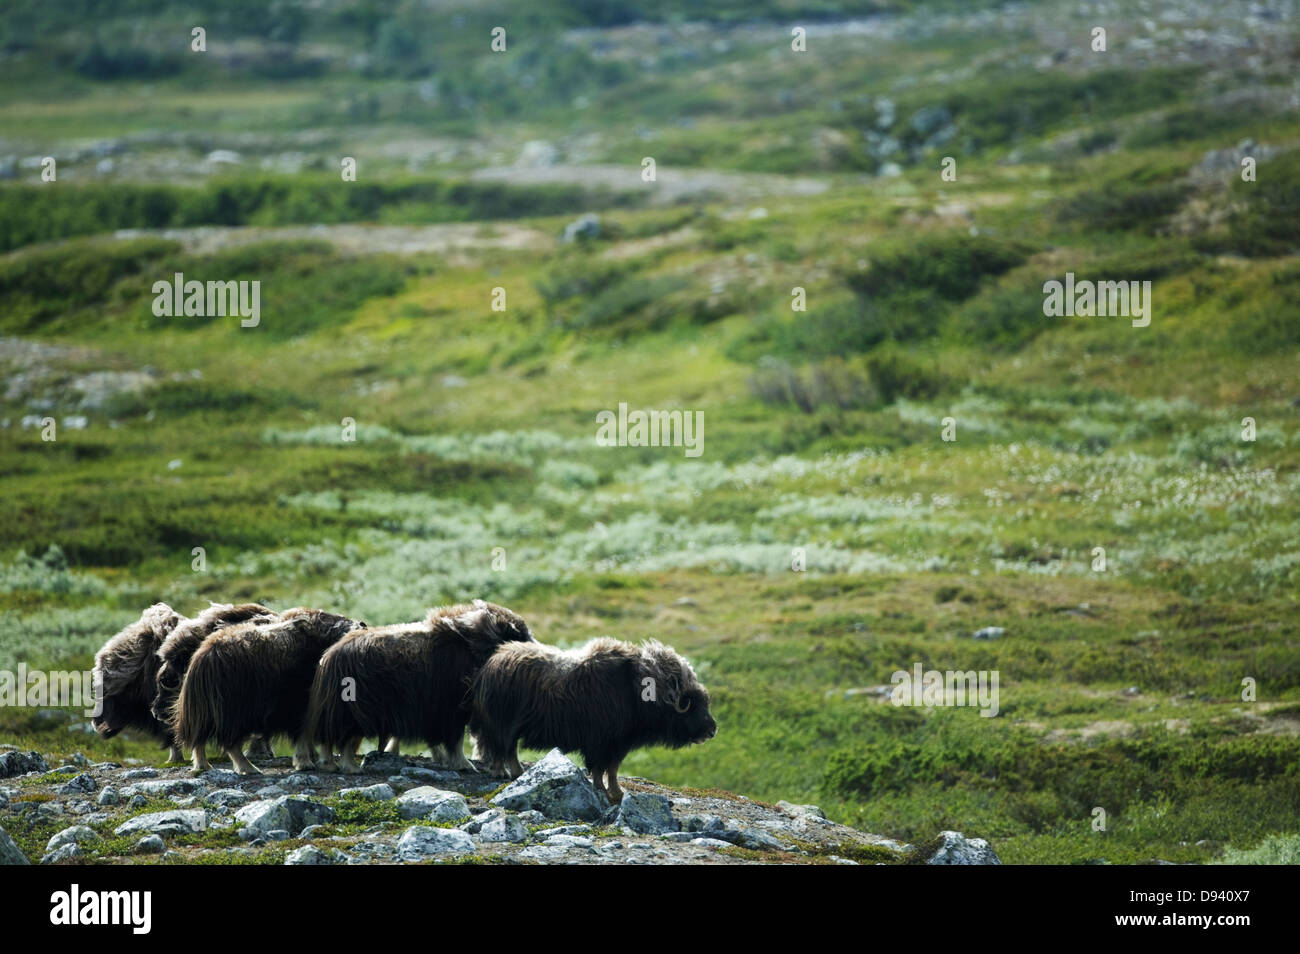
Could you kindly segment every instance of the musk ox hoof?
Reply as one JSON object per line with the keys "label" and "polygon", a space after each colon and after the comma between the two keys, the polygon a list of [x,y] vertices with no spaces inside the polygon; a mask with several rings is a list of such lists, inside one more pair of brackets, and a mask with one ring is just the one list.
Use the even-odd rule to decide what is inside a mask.
{"label": "musk ox hoof", "polygon": [[339,773],[339,768],[337,762],[332,759],[321,762],[317,767],[319,771],[329,773]]}
{"label": "musk ox hoof", "polygon": [[362,774],[362,770],[359,765],[351,764],[353,765],[344,764],[339,767],[339,773],[347,775],[358,775]]}
{"label": "musk ox hoof", "polygon": [[237,774],[246,777],[259,776],[264,774],[260,769],[251,764],[243,768],[236,767],[235,770]]}

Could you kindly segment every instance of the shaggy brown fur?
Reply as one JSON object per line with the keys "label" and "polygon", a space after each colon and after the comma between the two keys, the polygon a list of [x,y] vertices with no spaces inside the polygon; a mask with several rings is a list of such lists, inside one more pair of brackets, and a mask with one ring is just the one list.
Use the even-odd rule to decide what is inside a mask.
{"label": "shaggy brown fur", "polygon": [[363,737],[423,740],[435,752],[443,745],[450,765],[459,770],[475,770],[463,755],[462,742],[469,715],[466,694],[474,674],[501,644],[534,639],[524,619],[503,607],[476,599],[472,604],[433,609],[423,622],[368,629],[347,636],[323,656],[312,690],[312,737],[326,752],[335,746],[343,753],[342,772],[359,772],[352,755]]}
{"label": "shaggy brown fur", "polygon": [[517,744],[533,748],[581,752],[595,785],[615,803],[623,798],[617,779],[618,766],[630,750],[657,743],[676,748],[709,740],[718,729],[710,713],[708,692],[698,681],[688,662],[668,647],[652,640],[638,646],[601,637],[576,650],[564,651],[542,644],[512,644],[501,647],[480,671],[471,688],[471,727],[495,772],[517,777],[522,770],[517,757]]}
{"label": "shaggy brown fur", "polygon": [[184,678],[174,712],[175,738],[195,749],[195,769],[202,772],[207,766],[203,747],[213,738],[223,749],[240,775],[259,772],[240,753],[239,744],[252,733],[264,736],[287,735],[295,740],[294,768],[310,768],[314,760],[306,730],[310,687],[322,655],[331,645],[365,623],[321,611],[300,609],[286,612],[282,620],[262,624],[247,622],[224,628],[207,637],[194,654]]}
{"label": "shaggy brown fur", "polygon": [[[104,739],[112,738],[125,728],[131,727],[143,729],[163,741],[171,743],[172,735],[167,726],[152,715],[150,705],[155,692],[155,679],[158,665],[157,652],[163,641],[184,619],[166,604],[158,603],[145,610],[140,619],[112,637],[96,655],[94,669],[96,681],[100,688],[101,713],[92,718],[92,727]],[[179,754],[173,749],[172,756]]]}

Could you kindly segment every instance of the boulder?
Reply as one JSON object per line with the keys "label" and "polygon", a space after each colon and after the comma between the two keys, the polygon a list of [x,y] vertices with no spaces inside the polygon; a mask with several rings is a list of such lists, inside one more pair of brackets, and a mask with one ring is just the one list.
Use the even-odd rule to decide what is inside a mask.
{"label": "boulder", "polygon": [[340,797],[350,795],[368,801],[392,801],[396,796],[394,791],[388,783],[378,783],[373,785],[363,787],[342,789],[337,792]]}
{"label": "boulder", "polygon": [[678,830],[680,826],[672,814],[671,806],[667,798],[661,795],[650,793],[630,793],[625,795],[619,806],[614,825],[626,827],[637,833],[644,834],[661,834]]}
{"label": "boulder", "polygon": [[92,829],[83,825],[66,828],[52,836],[46,846],[46,851],[51,852],[65,844],[80,844],[84,842],[91,842],[99,840],[100,835]]}
{"label": "boulder", "polygon": [[517,815],[503,814],[483,824],[478,833],[480,840],[484,842],[501,843],[520,843],[528,840],[529,834],[527,827]]}
{"label": "boulder", "polygon": [[249,832],[267,836],[273,831],[284,830],[292,837],[310,825],[317,825],[333,821],[337,815],[332,808],[306,797],[293,795],[283,795],[276,798],[261,800],[242,807],[235,813],[235,817]]}
{"label": "boulder", "polygon": [[1000,865],[1001,861],[986,840],[977,838],[968,838],[961,833],[954,831],[943,831],[939,833],[940,845],[925,862],[929,865]]}
{"label": "boulder", "polygon": [[554,749],[490,800],[492,805],[516,811],[535,810],[550,818],[592,821],[600,819],[603,809],[594,787],[583,771],[557,749]]}
{"label": "boulder", "polygon": [[113,830],[116,836],[139,834],[156,834],[164,836],[171,834],[196,833],[206,830],[208,822],[207,811],[178,809],[144,814],[130,819]]}
{"label": "boulder", "polygon": [[1,825],[0,827],[0,866],[15,865],[30,865],[29,861]]}
{"label": "boulder", "polygon": [[402,835],[397,844],[398,855],[404,861],[418,861],[434,855],[453,853],[472,853],[475,849],[474,839],[468,833],[455,829],[444,829],[418,825],[410,828]]}
{"label": "boulder", "polygon": [[58,794],[88,794],[98,789],[98,783],[93,776],[87,773],[81,773],[55,789]]}
{"label": "boulder", "polygon": [[408,819],[419,819],[442,823],[456,823],[469,819],[470,813],[466,799],[458,793],[446,791],[427,786],[422,786],[409,790],[395,800],[401,817]]}
{"label": "boulder", "polygon": [[49,772],[49,765],[39,752],[33,751],[26,752],[12,751],[0,754],[0,778],[6,778],[22,776],[34,772]]}

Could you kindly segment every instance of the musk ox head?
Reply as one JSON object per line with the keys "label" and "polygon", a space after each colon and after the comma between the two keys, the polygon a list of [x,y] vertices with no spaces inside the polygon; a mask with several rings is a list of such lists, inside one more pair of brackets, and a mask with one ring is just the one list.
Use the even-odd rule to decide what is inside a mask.
{"label": "musk ox head", "polygon": [[672,649],[654,640],[649,640],[641,647],[641,667],[644,678],[653,679],[659,708],[658,722],[664,734],[663,741],[671,747],[681,747],[710,740],[717,734],[717,725],[710,712],[710,699],[707,690],[699,682],[689,663]]}
{"label": "musk ox head", "polygon": [[147,609],[139,620],[112,637],[96,655],[94,670],[96,684],[100,687],[100,714],[92,718],[92,727],[102,738],[110,739],[129,726],[148,729],[158,735],[165,730],[151,714],[150,707],[155,691],[155,678],[158,661],[156,654],[163,641],[182,621],[182,617],[164,603],[158,603]]}

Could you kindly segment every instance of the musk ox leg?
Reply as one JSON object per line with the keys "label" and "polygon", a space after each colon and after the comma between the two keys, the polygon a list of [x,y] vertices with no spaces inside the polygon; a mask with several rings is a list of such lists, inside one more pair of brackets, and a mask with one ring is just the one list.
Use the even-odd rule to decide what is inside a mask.
{"label": "musk ox leg", "polygon": [[477,768],[466,759],[463,750],[464,731],[462,731],[453,743],[445,743],[444,747],[447,754],[446,764],[453,770],[461,772],[477,773]]}
{"label": "musk ox leg", "polygon": [[604,767],[593,762],[588,762],[587,765],[591,775],[593,785],[598,793],[605,794],[605,772]]}
{"label": "musk ox leg", "polygon": [[341,756],[339,770],[344,774],[349,774],[353,775],[361,773],[361,769],[356,760],[356,751],[360,744],[360,738],[352,740],[345,740],[341,746]]}
{"label": "musk ox leg", "polygon": [[520,777],[523,773],[523,768],[519,760],[517,750],[517,743],[512,745],[507,756],[507,766],[509,777],[514,778]]}
{"label": "musk ox leg", "polygon": [[484,751],[480,740],[478,736],[471,733],[472,745],[472,750],[471,759],[475,761],[481,761],[485,759]]}
{"label": "musk ox leg", "polygon": [[199,745],[194,748],[192,755],[193,767],[193,772],[198,773],[205,772],[211,769],[211,765],[207,758],[205,745]]}
{"label": "musk ox leg", "polygon": [[619,765],[616,763],[606,769],[607,784],[605,788],[606,794],[612,804],[618,804],[622,801],[624,794],[618,784],[618,771]]}
{"label": "musk ox leg", "polygon": [[386,740],[380,740],[380,749],[382,751],[394,754],[400,754],[400,739],[393,737]]}
{"label": "musk ox leg", "polygon": [[224,749],[225,754],[230,760],[235,771],[240,775],[258,775],[263,774],[260,770],[245,758],[241,750],[237,746]]}
{"label": "musk ox leg", "polygon": [[295,743],[295,747],[292,762],[294,770],[299,771],[315,767],[315,756],[309,741],[305,738],[299,738]]}
{"label": "musk ox leg", "polygon": [[173,743],[169,745],[169,749],[167,757],[167,762],[181,762],[185,761],[183,752],[180,746]]}
{"label": "musk ox leg", "polygon": [[246,756],[250,759],[271,759],[275,757],[269,739],[259,735],[255,735],[250,738],[247,749]]}

